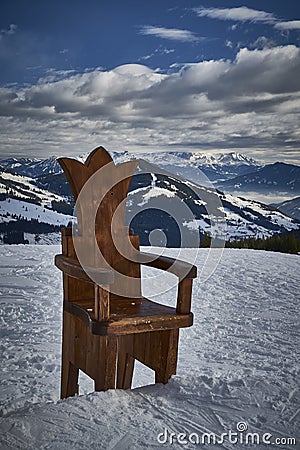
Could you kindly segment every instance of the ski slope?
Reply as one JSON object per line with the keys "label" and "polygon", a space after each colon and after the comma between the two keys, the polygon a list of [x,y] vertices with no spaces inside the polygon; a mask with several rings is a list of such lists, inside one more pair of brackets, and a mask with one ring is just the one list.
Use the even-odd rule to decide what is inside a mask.
{"label": "ski slope", "polygon": [[[154,378],[151,371],[138,364],[134,377],[134,390],[95,393],[89,379],[83,375],[80,380],[80,396],[59,401],[62,297],[61,273],[53,266],[54,255],[60,252],[59,246],[5,246],[1,247],[0,264],[0,341],[1,361],[0,384],[0,449],[122,449],[201,448],[201,445],[189,441],[208,433],[214,434],[219,443],[207,445],[203,448],[242,449],[245,443],[221,442],[222,433],[236,432],[241,423],[247,426],[240,439],[246,436],[246,432],[256,433],[260,439],[268,433],[271,442],[292,437],[300,441],[299,428],[299,256],[251,250],[225,249],[222,256],[217,248],[210,255],[212,260],[219,261],[213,274],[208,278],[200,275],[194,285],[193,297],[194,327],[181,330],[177,375],[166,385],[153,385]],[[200,273],[210,250],[201,248],[196,260]],[[174,304],[175,287],[164,295],[165,302]],[[259,445],[245,445],[245,448],[263,449],[273,447],[260,441]],[[274,448],[295,449],[299,446],[285,443]],[[177,440],[180,433],[186,434],[187,444],[182,444]],[[146,296],[153,292],[152,283],[145,283]],[[149,278],[156,273],[154,269],[146,268],[145,277]],[[165,253],[174,254],[177,250],[169,249]],[[171,432],[175,433],[170,443]],[[192,250],[186,250],[186,257]]]}

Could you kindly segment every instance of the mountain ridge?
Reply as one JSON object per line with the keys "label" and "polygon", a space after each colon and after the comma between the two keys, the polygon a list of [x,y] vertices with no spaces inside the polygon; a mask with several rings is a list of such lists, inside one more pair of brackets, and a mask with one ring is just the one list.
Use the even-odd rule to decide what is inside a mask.
{"label": "mountain ridge", "polygon": [[270,205],[273,206],[277,208],[277,209],[290,217],[300,221],[300,196],[289,200],[278,203],[272,204]]}
{"label": "mountain ridge", "polygon": [[[261,166],[259,162],[241,153],[232,152],[226,153],[221,153],[215,156],[211,154],[200,152],[159,152],[145,153],[139,152],[131,153],[125,151],[121,152],[110,152],[115,162],[120,163],[130,159],[145,159],[154,164],[165,167],[171,172],[173,166],[175,171],[178,175],[188,176],[187,163],[189,164],[191,181],[197,181],[197,176],[202,169],[205,174],[213,182],[221,176],[226,179],[248,171]],[[18,174],[29,176],[33,178],[50,173],[60,173],[62,170],[54,155],[46,159],[30,158],[8,158],[0,160],[0,165],[6,170],[11,170]],[[74,158],[83,162],[89,154],[85,153]]]}
{"label": "mountain ridge", "polygon": [[235,177],[217,184],[218,188],[227,191],[238,191],[242,193],[248,191],[269,192],[271,191],[276,192],[288,193],[295,196],[300,194],[300,166],[281,162],[274,162],[276,163],[269,164],[262,167],[253,172]]}
{"label": "mountain ridge", "polygon": [[[212,186],[208,187],[198,185],[191,181],[182,178],[145,160],[140,160],[139,167],[131,182],[127,204],[127,223],[140,237],[142,245],[154,245],[150,240],[152,231],[159,230],[160,234],[165,234],[168,246],[181,246],[181,241],[178,232],[178,226],[187,238],[185,245],[190,246],[197,241],[197,236],[214,235],[229,240],[257,236],[270,236],[276,233],[284,232],[299,228],[300,223],[271,207],[258,202],[232,196],[217,190]],[[66,226],[71,219],[72,207],[69,205],[71,194],[67,181],[63,173],[51,173],[34,178],[4,172],[0,172],[0,232],[13,228],[21,229],[26,225],[27,232],[31,229],[32,234],[41,228],[41,223],[51,225],[55,231],[59,226]],[[179,212],[181,205],[185,206],[183,212]],[[159,237],[156,245],[163,244]]]}

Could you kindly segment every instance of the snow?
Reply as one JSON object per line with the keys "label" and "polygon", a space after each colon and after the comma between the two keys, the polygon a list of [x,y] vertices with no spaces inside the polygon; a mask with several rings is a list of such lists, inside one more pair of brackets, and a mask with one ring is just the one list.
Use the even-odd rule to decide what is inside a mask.
{"label": "snow", "polygon": [[[185,221],[183,222],[183,226],[186,226],[188,229],[193,230],[201,229],[201,231],[207,232],[209,235],[212,232],[211,225],[208,223],[203,219],[194,219],[193,221],[189,221],[191,222]],[[207,216],[208,217],[208,221],[209,221],[209,217]]]}
{"label": "snow", "polygon": [[202,165],[206,165],[213,166],[218,164],[218,159],[216,156],[209,154],[197,152],[196,153],[192,153],[190,157],[190,162],[195,162]]}
{"label": "snow", "polygon": [[[175,197],[176,194],[168,189],[156,187],[152,187],[149,189],[148,187],[148,192],[146,192],[143,196],[143,200],[136,206],[143,206],[148,203],[151,198],[162,196],[169,197],[167,198]],[[138,192],[136,191],[132,192],[134,193]],[[144,188],[139,188],[142,189]]]}
{"label": "snow", "polygon": [[[237,430],[237,423],[246,422],[249,431],[261,435],[269,432],[273,438],[295,437],[299,441],[299,369],[296,361],[299,356],[299,256],[251,250],[225,249],[221,257],[218,250],[200,249],[196,262],[201,272],[209,253],[218,265],[210,278],[200,276],[195,280],[192,307],[195,316],[194,327],[181,330],[177,375],[166,385],[151,385],[154,376],[141,365],[137,366],[133,386],[149,385],[129,391],[88,392],[92,390],[90,381],[86,376],[80,379],[81,395],[59,402],[61,334],[62,292],[61,274],[53,265],[54,255],[60,252],[60,246],[3,246],[1,248],[0,265],[0,297],[1,349],[2,359],[0,379],[1,416],[0,421],[0,449],[124,449],[197,448],[197,445],[173,443],[160,444],[156,437],[164,431],[191,434],[215,433],[220,437],[222,433]],[[206,446],[204,448],[240,449],[245,447],[227,441],[223,444]],[[175,286],[164,295],[165,302],[174,304],[176,291]],[[145,267],[145,276],[149,277],[157,272],[153,269]],[[266,445],[248,446],[244,448],[271,448]],[[144,294],[154,292],[150,282]],[[165,253],[176,254],[176,249],[166,249]],[[297,448],[295,444],[275,448]],[[194,254],[194,250],[185,250],[185,255]]]}
{"label": "snow", "polygon": [[36,242],[36,234],[28,233],[24,233],[24,238],[26,241],[27,239],[29,244],[48,245],[55,245],[53,244],[59,245],[61,241],[61,232],[53,232],[51,233],[42,233],[38,234],[38,242]]}
{"label": "snow", "polygon": [[[12,222],[21,219],[35,219],[41,222],[53,225],[65,225],[73,218],[49,209],[52,200],[63,201],[62,197],[45,190],[36,187],[32,178],[24,176],[3,172],[0,178],[0,193],[12,193],[21,200],[7,199],[0,202],[0,222]],[[220,216],[223,212],[228,224],[227,236],[229,240],[255,236],[268,237],[279,231],[289,231],[298,229],[299,224],[293,222],[293,219],[260,203],[236,197],[229,194],[223,194],[217,191],[217,195],[220,200],[220,206],[222,201],[228,202],[227,207],[220,208]],[[200,199],[189,199],[195,206],[207,204],[200,197],[203,191],[203,198],[207,198],[207,193],[215,192],[211,184],[206,177],[202,174],[211,189],[199,186],[193,182],[176,180],[176,176],[170,176],[163,181],[163,188],[159,186],[157,175],[153,174],[156,168],[150,165],[144,167],[146,172],[150,170],[152,179],[151,186],[141,187],[129,193],[127,207],[132,210],[151,205],[158,201],[161,207],[168,207],[175,204],[175,200],[186,194],[186,185],[199,192]],[[173,168],[180,167],[183,171],[190,170],[193,158],[199,162],[197,158],[208,158],[208,163],[212,161],[214,157],[197,152],[191,153],[170,153],[163,152],[152,154],[150,161],[158,163],[166,169],[169,163]],[[247,161],[252,164],[256,163],[241,154],[232,153],[225,155],[219,155],[218,161],[229,162]],[[205,215],[197,214],[198,224],[201,232],[209,232]],[[113,155],[118,162],[129,159],[132,155],[123,151],[123,153]],[[184,225],[194,230],[196,222],[186,221]],[[196,179],[200,182],[201,178],[198,168],[194,167],[197,173]],[[32,198],[41,206],[29,203]],[[158,174],[161,170],[157,166]],[[236,207],[241,208],[238,212]],[[196,212],[200,208],[195,208]]]}
{"label": "snow", "polygon": [[48,204],[53,200],[58,201],[62,201],[65,199],[61,196],[53,193],[45,189],[41,189],[37,187],[34,183],[33,179],[29,177],[21,175],[17,175],[7,172],[1,172],[0,181],[0,193],[7,193],[7,186],[2,180],[8,182],[8,185],[12,194],[19,197],[30,200],[33,197],[40,200],[44,204]]}
{"label": "snow", "polygon": [[[213,174],[214,172],[219,182],[221,174],[226,175],[225,179],[238,175],[241,167],[247,166],[255,170],[262,165],[260,163],[245,155],[233,152],[214,155],[210,153],[204,153],[200,151],[190,152],[168,152],[162,151],[160,152],[151,152],[147,153],[137,152],[133,154],[123,152],[122,154],[113,153],[114,160],[118,164],[129,159],[139,159],[142,164],[146,164],[147,168],[147,163],[158,166],[162,169],[178,175],[184,178],[206,186],[211,187],[213,182],[217,180]],[[210,169],[208,177],[205,174],[207,169]],[[212,176],[211,181],[208,179]]]}
{"label": "snow", "polygon": [[223,154],[219,154],[218,159],[218,163],[222,165],[222,164],[227,165],[231,165],[246,164],[252,166],[260,166],[260,163],[251,158],[246,155],[240,153],[234,152],[228,152],[230,153]]}
{"label": "snow", "polygon": [[[225,200],[234,206],[241,208],[245,215],[249,217],[249,221],[239,215],[234,213],[226,208],[221,208],[225,215],[228,227],[228,235],[230,238],[233,233],[237,234],[236,223],[232,223],[233,228],[230,232],[230,220],[235,219],[236,222],[238,221],[242,222],[245,229],[245,234],[247,234],[247,228],[248,230],[248,236],[254,236],[258,233],[266,237],[273,234],[272,230],[269,230],[264,227],[256,225],[253,221],[255,217],[249,210],[257,213],[267,219],[272,221],[272,223],[283,227],[289,231],[295,230],[299,228],[299,224],[294,222],[293,218],[286,215],[277,210],[272,209],[261,203],[240,197],[235,197],[230,194],[221,194],[221,200]],[[253,231],[249,233],[249,223]]]}
{"label": "snow", "polygon": [[68,215],[60,213],[51,209],[32,203],[25,202],[21,200],[13,199],[9,198],[0,202],[0,218],[1,222],[8,222],[14,220],[13,215],[20,216],[20,218],[29,220],[33,219],[37,220],[42,223],[46,223],[59,226],[60,225],[66,225],[73,220],[73,216]]}
{"label": "snow", "polygon": [[286,193],[282,192],[277,192],[275,193],[271,192],[263,193],[251,191],[246,191],[241,193],[241,191],[235,191],[233,190],[229,193],[236,198],[240,196],[251,201],[255,200],[255,201],[266,204],[267,205],[284,201],[289,200],[291,199],[291,195],[287,195]]}
{"label": "snow", "polygon": [[[234,152],[213,154],[209,153],[204,153],[200,151],[179,153],[181,152],[163,152],[142,153],[140,152],[134,152],[134,157],[145,159],[154,164],[161,165],[175,165],[173,166],[183,167],[190,164],[196,168],[200,165],[207,167],[214,167],[247,165],[255,167],[260,166],[261,164],[248,156],[243,154]],[[114,155],[118,163],[118,154]]]}
{"label": "snow", "polygon": [[[213,230],[204,218],[207,218],[208,222],[211,218],[216,220],[219,218],[203,214],[201,219],[194,220],[190,222],[186,221],[182,224],[192,230],[199,228],[200,231],[211,235],[215,234],[219,235],[222,234],[227,240],[240,239],[250,237],[260,237],[265,238],[274,235],[274,229],[267,227],[271,223],[282,227],[288,231],[297,230],[299,227],[299,223],[295,222],[293,218],[286,215],[277,210],[257,202],[234,196],[227,194],[219,193],[220,202],[225,201],[231,206],[240,208],[237,212],[233,208],[220,206],[218,209],[223,215],[225,220],[220,224]],[[266,226],[260,225],[255,222],[258,218],[266,220]]]}

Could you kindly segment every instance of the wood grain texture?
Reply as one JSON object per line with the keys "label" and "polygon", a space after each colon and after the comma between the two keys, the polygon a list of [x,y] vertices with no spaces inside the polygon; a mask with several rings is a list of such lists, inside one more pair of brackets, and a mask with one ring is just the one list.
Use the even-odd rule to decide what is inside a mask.
{"label": "wood grain texture", "polygon": [[109,320],[111,315],[110,310],[111,306],[110,297],[109,286],[106,286],[106,289],[103,287],[96,285],[95,286],[95,294],[94,298],[95,310],[95,320],[102,322],[108,321]]}
{"label": "wood grain texture", "polygon": [[191,309],[192,287],[193,279],[191,279],[187,278],[180,281],[178,287],[177,304],[176,309],[177,313],[182,314],[187,314],[189,313]]}
{"label": "wood grain texture", "polygon": [[78,300],[66,302],[64,306],[65,310],[78,317],[88,325],[91,333],[99,335],[124,335],[134,333],[142,333],[146,331],[164,330],[181,328],[191,326],[193,322],[193,315],[190,311],[188,314],[177,313],[176,309],[168,306],[163,305],[153,302],[147,298],[135,299],[131,302],[126,301],[129,299],[118,298],[114,297],[110,302],[110,309],[111,313],[108,321],[100,321],[96,319],[96,315],[94,307],[94,299]]}
{"label": "wood grain texture", "polygon": [[[70,277],[83,281],[90,283],[94,283],[92,279],[88,275],[87,273],[82,267],[75,259],[66,256],[62,255],[55,255],[55,265],[67,275]],[[113,270],[97,268],[93,268],[87,267],[88,271],[102,284],[111,284],[114,278],[114,274]]]}
{"label": "wood grain texture", "polygon": [[167,270],[175,275],[180,279],[191,278],[197,278],[197,267],[187,262],[180,260],[175,259],[170,257],[157,255],[151,253],[145,252],[140,252],[138,259],[141,265],[142,264],[163,270]]}
{"label": "wood grain texture", "polygon": [[132,333],[131,335],[118,337],[118,350],[117,373],[117,380],[116,387],[122,389],[130,389],[131,387],[133,375],[135,361],[134,354],[134,336]]}
{"label": "wood grain texture", "polygon": [[[176,371],[178,350],[179,328],[191,326],[193,321],[191,310],[192,282],[198,272],[194,265],[168,257],[139,252],[139,236],[134,236],[125,224],[125,201],[132,175],[138,163],[131,162],[115,166],[110,156],[103,147],[98,147],[89,156],[84,164],[78,161],[68,158],[59,159],[71,188],[75,201],[79,199],[78,208],[78,232],[74,233],[71,228],[63,228],[62,233],[62,254],[55,257],[55,264],[63,273],[63,293],[64,299],[61,392],[62,399],[78,393],[78,373],[81,369],[95,381],[95,390],[104,390],[114,388],[128,389],[131,387],[134,365],[136,359],[154,370],[156,382],[166,383]],[[179,282],[176,308],[162,305],[141,296],[141,268],[142,264],[171,272],[177,276]],[[87,252],[89,264],[82,267],[77,252],[82,248]]]}

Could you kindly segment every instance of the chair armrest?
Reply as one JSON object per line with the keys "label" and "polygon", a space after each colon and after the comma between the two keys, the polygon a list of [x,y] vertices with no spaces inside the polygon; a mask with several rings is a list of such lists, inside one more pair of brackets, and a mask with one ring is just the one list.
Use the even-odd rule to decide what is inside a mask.
{"label": "chair armrest", "polygon": [[[69,257],[60,254],[55,256],[55,265],[67,275],[77,279],[95,284],[95,281],[92,280],[77,261]],[[88,270],[91,275],[97,280],[97,284],[112,284],[114,279],[113,271],[109,270],[93,268],[89,267]]]}
{"label": "chair armrest", "polygon": [[170,257],[162,256],[144,252],[140,252],[139,257],[139,263],[163,270],[168,270],[169,272],[174,274],[179,278],[176,311],[181,314],[189,314],[191,309],[192,286],[193,278],[196,278],[197,274],[197,267],[187,262]]}
{"label": "chair armrest", "polygon": [[190,263],[170,257],[152,254],[153,253],[140,252],[138,256],[138,262],[145,265],[164,270],[168,270],[169,272],[178,276],[180,280],[186,279],[192,279],[197,277],[197,267]]}

